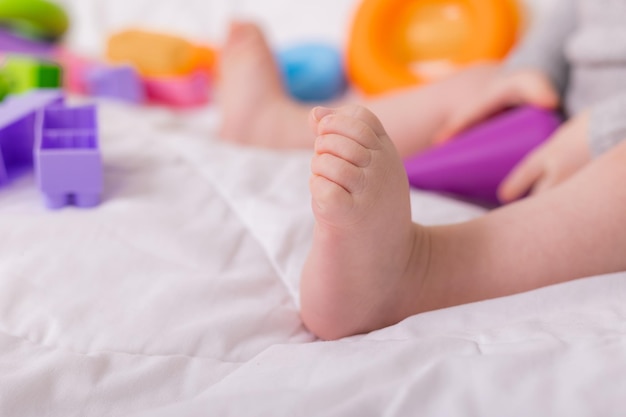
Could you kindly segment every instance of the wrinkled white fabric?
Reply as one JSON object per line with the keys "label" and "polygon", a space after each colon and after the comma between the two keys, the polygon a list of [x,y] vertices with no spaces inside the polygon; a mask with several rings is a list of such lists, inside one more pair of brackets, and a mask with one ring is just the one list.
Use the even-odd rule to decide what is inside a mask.
{"label": "wrinkled white fabric", "polygon": [[[231,146],[219,141],[213,132],[218,115],[213,108],[186,113],[102,102],[99,107],[105,170],[105,201],[94,210],[69,209],[46,211],[31,175],[26,174],[0,192],[0,417],[189,416],[546,416],[621,415],[626,405],[626,302],[626,276],[622,274],[576,281],[523,294],[422,314],[380,331],[335,342],[317,342],[302,325],[298,315],[298,277],[310,240],[313,223],[307,186],[310,152],[279,152]],[[413,192],[413,218],[428,224],[462,221],[481,214],[483,210],[427,193]],[[99,2],[76,0],[81,12],[94,19],[90,5],[115,7],[115,17],[141,3],[147,15],[170,2],[115,1]]]}

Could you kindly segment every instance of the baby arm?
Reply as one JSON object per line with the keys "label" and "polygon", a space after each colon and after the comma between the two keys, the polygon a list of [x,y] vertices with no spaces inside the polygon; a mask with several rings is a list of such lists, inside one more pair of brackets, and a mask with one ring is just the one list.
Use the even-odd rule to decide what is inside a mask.
{"label": "baby arm", "polygon": [[506,203],[517,199],[528,192],[535,194],[558,185],[570,177],[592,159],[588,143],[589,119],[589,112],[585,111],[571,119],[558,129],[556,133],[546,142],[534,150],[519,163],[502,183],[498,191],[498,195],[501,201]]}
{"label": "baby arm", "polygon": [[509,202],[518,198],[529,191],[533,194],[539,193],[555,186],[566,180],[595,157],[600,155],[626,139],[626,93],[622,93],[595,106],[571,119],[560,128],[552,138],[532,152],[519,164],[503,182],[499,190],[499,197],[504,202]]}

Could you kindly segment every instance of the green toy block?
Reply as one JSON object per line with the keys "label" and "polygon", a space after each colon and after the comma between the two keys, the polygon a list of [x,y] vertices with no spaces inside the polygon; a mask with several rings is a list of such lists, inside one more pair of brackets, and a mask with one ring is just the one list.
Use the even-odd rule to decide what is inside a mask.
{"label": "green toy block", "polygon": [[61,66],[53,62],[41,60],[23,56],[9,56],[5,62],[4,71],[6,75],[10,80],[11,86],[10,93],[20,93],[34,89],[41,88],[57,88],[61,87],[62,81],[62,71]]}
{"label": "green toy block", "polygon": [[4,71],[0,71],[0,102],[3,101],[6,96],[10,93],[11,89],[11,83],[10,79]]}

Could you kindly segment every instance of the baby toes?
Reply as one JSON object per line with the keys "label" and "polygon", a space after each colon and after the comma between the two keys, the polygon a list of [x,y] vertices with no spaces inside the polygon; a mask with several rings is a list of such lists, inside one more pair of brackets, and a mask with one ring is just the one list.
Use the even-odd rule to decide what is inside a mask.
{"label": "baby toes", "polygon": [[313,158],[311,164],[311,171],[314,176],[322,177],[342,188],[348,193],[352,194],[360,192],[363,188],[364,176],[363,169],[344,159],[335,155],[328,153],[322,153]]}

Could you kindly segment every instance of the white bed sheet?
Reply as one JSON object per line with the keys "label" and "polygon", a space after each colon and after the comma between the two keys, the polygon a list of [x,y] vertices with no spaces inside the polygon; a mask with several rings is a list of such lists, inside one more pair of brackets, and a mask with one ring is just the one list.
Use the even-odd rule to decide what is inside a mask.
{"label": "white bed sheet", "polygon": [[[307,186],[310,152],[278,152],[225,145],[214,133],[219,115],[213,107],[183,114],[156,108],[141,108],[101,102],[100,112],[105,169],[105,202],[94,210],[65,209],[53,212],[43,208],[31,174],[22,177],[0,194],[0,416],[454,416],[618,416],[626,409],[626,274],[619,274],[576,281],[523,294],[422,314],[383,330],[334,342],[318,342],[302,325],[298,315],[298,277],[309,243],[313,224]],[[462,221],[482,214],[479,208],[418,191],[412,193],[413,219],[430,224]],[[95,7],[110,7],[111,27],[131,17],[140,0],[101,2],[77,0],[77,13],[88,22]],[[277,10],[266,6],[257,15],[269,23]],[[172,3],[150,2],[155,10],[162,11]],[[305,3],[265,2],[292,8]]]}

